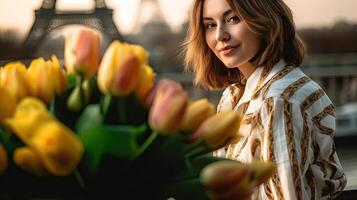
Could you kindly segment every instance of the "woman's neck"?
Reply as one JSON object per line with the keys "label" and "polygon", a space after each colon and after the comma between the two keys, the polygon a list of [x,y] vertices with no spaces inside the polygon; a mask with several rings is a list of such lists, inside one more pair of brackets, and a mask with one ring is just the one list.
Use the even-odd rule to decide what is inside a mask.
{"label": "woman's neck", "polygon": [[247,80],[256,69],[257,68],[255,64],[254,66],[254,64],[250,62],[246,62],[246,63],[240,66],[238,66],[238,67],[240,71]]}

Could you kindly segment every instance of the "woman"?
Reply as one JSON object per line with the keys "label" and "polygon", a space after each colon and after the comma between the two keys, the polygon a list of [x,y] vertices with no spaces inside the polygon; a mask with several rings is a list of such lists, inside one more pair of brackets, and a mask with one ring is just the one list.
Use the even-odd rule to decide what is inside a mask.
{"label": "woman", "polygon": [[277,173],[268,181],[257,188],[253,192],[252,199],[328,199],[336,197],[346,184],[346,179],[337,155],[333,139],[335,127],[335,109],[329,98],[321,88],[298,68],[302,61],[305,53],[303,43],[296,34],[291,9],[281,0],[194,0],[190,24],[185,46],[185,58],[187,69],[192,68],[196,76],[196,83],[211,89],[225,88],[217,110],[234,110],[241,113],[243,117],[241,128],[234,139],[224,148],[217,151],[214,155],[244,162],[249,162],[257,160],[273,161],[277,166]]}

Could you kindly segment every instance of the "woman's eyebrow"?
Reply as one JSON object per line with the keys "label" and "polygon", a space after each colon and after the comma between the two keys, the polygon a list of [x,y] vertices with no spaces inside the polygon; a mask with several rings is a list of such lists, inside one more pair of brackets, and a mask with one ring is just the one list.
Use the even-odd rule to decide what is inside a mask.
{"label": "woman's eyebrow", "polygon": [[[225,17],[234,11],[231,10],[233,9],[230,9],[223,12],[223,17]],[[204,22],[206,20],[213,20],[213,18],[209,17],[203,17]]]}

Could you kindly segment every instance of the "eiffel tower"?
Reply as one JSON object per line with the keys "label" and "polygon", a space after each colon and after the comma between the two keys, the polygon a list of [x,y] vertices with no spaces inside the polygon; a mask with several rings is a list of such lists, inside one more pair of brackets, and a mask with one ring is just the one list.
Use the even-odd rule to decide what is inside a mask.
{"label": "eiffel tower", "polygon": [[136,20],[134,23],[134,29],[133,27],[134,32],[138,32],[142,30],[148,23],[153,24],[159,25],[168,29],[170,29],[166,20],[163,14],[162,9],[158,1],[156,0],[141,0],[138,9],[137,13]]}
{"label": "eiffel tower", "polygon": [[56,11],[56,4],[57,0],[44,0],[40,9],[35,10],[35,21],[24,43],[24,44],[28,51],[26,56],[30,57],[36,50],[36,48],[46,36],[56,29],[63,26],[75,24],[78,25],[83,25],[100,32],[107,36],[111,41],[116,39],[121,40],[122,38],[119,32],[114,23],[113,18],[113,9],[108,9],[105,3],[105,0],[95,0],[95,9],[89,12],[87,11],[62,11],[60,12]]}

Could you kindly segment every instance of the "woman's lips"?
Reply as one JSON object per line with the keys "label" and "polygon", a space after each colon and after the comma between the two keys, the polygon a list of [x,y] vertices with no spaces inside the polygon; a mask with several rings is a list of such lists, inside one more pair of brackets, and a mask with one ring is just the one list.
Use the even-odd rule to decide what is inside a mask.
{"label": "woman's lips", "polygon": [[228,55],[232,53],[239,45],[235,45],[237,46],[227,46],[220,49],[219,48],[219,53],[223,54],[224,55]]}

